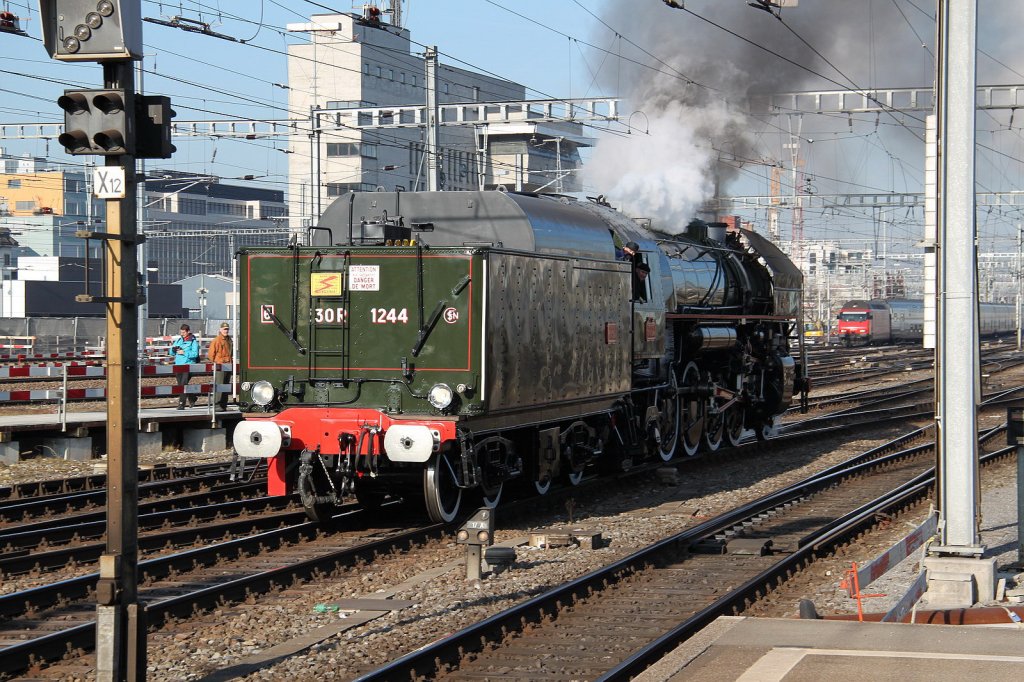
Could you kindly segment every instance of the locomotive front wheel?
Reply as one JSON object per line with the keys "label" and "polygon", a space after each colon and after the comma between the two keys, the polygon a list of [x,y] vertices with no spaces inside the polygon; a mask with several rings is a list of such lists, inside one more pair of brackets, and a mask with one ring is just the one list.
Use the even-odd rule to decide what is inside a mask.
{"label": "locomotive front wheel", "polygon": [[667,462],[671,460],[676,453],[680,432],[680,398],[678,394],[676,378],[674,372],[670,376],[671,381],[668,388],[659,392],[658,407],[660,415],[658,421],[658,430],[660,437],[658,445],[658,453],[662,461]]}
{"label": "locomotive front wheel", "polygon": [[458,514],[462,497],[462,490],[458,485],[458,480],[453,455],[448,452],[440,452],[431,456],[423,475],[423,491],[426,509],[429,517],[432,521],[442,523],[451,523]]}
{"label": "locomotive front wheel", "polygon": [[679,433],[686,456],[692,456],[696,454],[699,448],[704,428],[705,412],[704,403],[698,396],[696,390],[700,381],[700,371],[695,362],[689,362],[684,370],[680,382],[680,389],[684,391],[681,408],[681,426]]}
{"label": "locomotive front wheel", "polygon": [[736,447],[739,445],[744,433],[744,412],[738,405],[734,405],[725,412],[725,434],[731,446]]}

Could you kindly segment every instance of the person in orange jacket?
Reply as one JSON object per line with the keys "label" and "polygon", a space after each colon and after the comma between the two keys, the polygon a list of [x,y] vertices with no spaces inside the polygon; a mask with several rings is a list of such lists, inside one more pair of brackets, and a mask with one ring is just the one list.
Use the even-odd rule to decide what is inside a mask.
{"label": "person in orange jacket", "polygon": [[[229,334],[230,330],[229,324],[225,322],[220,325],[218,334],[211,342],[208,349],[207,356],[210,362],[220,365],[232,363],[232,342]],[[231,382],[232,371],[222,369],[218,366],[214,371],[213,376],[215,385],[227,384]],[[218,409],[222,411],[226,410],[230,392],[219,392],[215,390],[215,397]]]}

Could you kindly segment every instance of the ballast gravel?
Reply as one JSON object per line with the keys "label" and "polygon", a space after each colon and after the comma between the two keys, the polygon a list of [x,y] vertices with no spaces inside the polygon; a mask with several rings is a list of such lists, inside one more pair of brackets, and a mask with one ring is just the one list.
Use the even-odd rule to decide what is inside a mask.
{"label": "ballast gravel", "polygon": [[[606,545],[598,550],[574,546],[545,549],[517,545],[515,563],[510,570],[486,575],[481,581],[465,580],[464,549],[450,539],[435,541],[406,553],[385,556],[372,563],[323,579],[195,616],[187,621],[161,625],[150,631],[148,641],[148,679],[153,680],[346,680],[544,591],[614,561],[654,541],[806,477],[892,437],[896,432],[881,430],[850,441],[834,438],[796,448],[785,457],[724,459],[720,466],[699,467],[699,476],[682,473],[678,485],[665,485],[654,476],[633,482],[629,488],[610,483],[605,498],[579,501],[573,509],[574,524],[601,533]],[[795,615],[799,597],[811,596],[823,612],[848,612],[856,606],[837,592],[843,562],[870,559],[876,548],[868,543],[854,548],[830,569],[816,563],[801,576],[808,581],[796,593],[782,592],[751,612],[755,615]],[[0,467],[0,485],[92,472],[93,464],[38,459]],[[344,629],[346,621],[358,620],[359,613],[333,609],[341,600],[376,596],[414,602],[410,607],[389,612],[354,628]],[[565,525],[570,521],[566,513],[544,516],[504,527],[499,507],[496,540],[500,543],[523,538],[532,530]],[[296,653],[253,666],[270,648],[298,640],[325,626],[338,631]],[[147,464],[226,460],[228,451],[197,456],[193,453],[168,453],[142,461]],[[56,679],[93,680],[92,673]],[[430,579],[416,579],[429,571],[435,571]],[[990,526],[999,520],[985,517]]]}

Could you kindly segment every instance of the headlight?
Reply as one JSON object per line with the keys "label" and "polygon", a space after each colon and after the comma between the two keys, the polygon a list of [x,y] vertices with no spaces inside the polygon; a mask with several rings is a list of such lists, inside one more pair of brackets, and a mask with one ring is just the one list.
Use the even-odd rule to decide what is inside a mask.
{"label": "headlight", "polygon": [[262,407],[269,405],[274,399],[275,395],[275,391],[271,383],[265,380],[261,380],[252,385],[251,392],[253,402]]}
{"label": "headlight", "polygon": [[440,410],[445,409],[451,405],[454,395],[452,389],[445,384],[440,384],[433,385],[428,394],[428,400],[433,407]]}

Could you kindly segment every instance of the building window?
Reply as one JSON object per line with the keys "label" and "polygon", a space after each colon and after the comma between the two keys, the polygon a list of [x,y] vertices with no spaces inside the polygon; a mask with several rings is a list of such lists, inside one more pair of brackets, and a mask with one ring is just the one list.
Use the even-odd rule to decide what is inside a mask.
{"label": "building window", "polygon": [[359,144],[355,143],[329,143],[326,145],[327,149],[327,157],[342,157],[355,156],[359,155]]}
{"label": "building window", "polygon": [[369,63],[364,63],[363,68],[363,73],[368,76],[370,75],[370,67]]}
{"label": "building window", "polygon": [[65,177],[64,182],[64,191],[67,193],[86,193],[86,185],[84,179]]}
{"label": "building window", "polygon": [[376,185],[369,183],[326,183],[326,191],[327,197],[337,197],[351,191],[359,191],[370,192],[375,191]]}
{"label": "building window", "polygon": [[415,86],[417,85],[417,77],[416,75],[412,75],[412,85]]}
{"label": "building window", "polygon": [[480,90],[479,86],[473,86],[472,91],[472,97],[474,101],[480,101]]}
{"label": "building window", "polygon": [[36,201],[16,201],[15,209],[21,211],[30,210],[34,210],[36,207]]}
{"label": "building window", "polygon": [[400,75],[400,82],[404,84],[405,82],[406,84],[406,74],[403,72],[401,72]]}
{"label": "building window", "polygon": [[196,215],[207,215],[207,204],[205,200],[179,197],[178,202],[178,212],[183,214]]}
{"label": "building window", "polygon": [[364,158],[377,159],[377,154],[378,148],[376,144],[367,144],[365,143],[361,145],[360,157],[361,156]]}
{"label": "building window", "polygon": [[445,94],[449,94],[450,91],[448,83],[444,83],[443,88],[444,95]]}
{"label": "building window", "polygon": [[275,217],[282,217],[287,215],[287,207],[271,206],[260,205],[260,219],[266,220]]}
{"label": "building window", "polygon": [[388,73],[388,79],[393,81],[394,79],[394,70],[389,68]]}
{"label": "building window", "polygon": [[7,184],[8,188],[16,189],[21,188],[22,184],[20,179],[8,179]]}
{"label": "building window", "polygon": [[378,78],[381,78],[383,74],[383,70],[381,66],[378,66],[376,72],[377,70],[376,74]]}
{"label": "building window", "polygon": [[333,109],[366,108],[375,106],[375,103],[363,100],[341,100],[339,101],[329,101],[325,104],[327,109]]}
{"label": "building window", "polygon": [[207,202],[207,212],[211,214],[232,215],[245,217],[246,213],[246,206],[238,204],[232,204],[221,202],[211,202]]}

